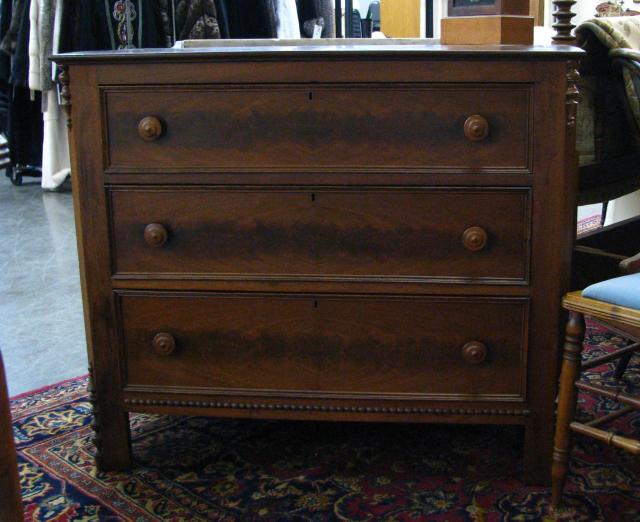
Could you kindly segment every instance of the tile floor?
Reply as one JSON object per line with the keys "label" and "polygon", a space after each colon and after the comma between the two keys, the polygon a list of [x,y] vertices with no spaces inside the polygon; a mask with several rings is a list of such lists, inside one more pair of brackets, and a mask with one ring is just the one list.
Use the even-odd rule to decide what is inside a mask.
{"label": "tile floor", "polygon": [[0,348],[3,354],[10,395],[15,395],[68,378],[87,373],[87,362],[72,201],[71,192],[57,193],[43,191],[37,178],[25,178],[24,186],[14,187],[0,169]]}

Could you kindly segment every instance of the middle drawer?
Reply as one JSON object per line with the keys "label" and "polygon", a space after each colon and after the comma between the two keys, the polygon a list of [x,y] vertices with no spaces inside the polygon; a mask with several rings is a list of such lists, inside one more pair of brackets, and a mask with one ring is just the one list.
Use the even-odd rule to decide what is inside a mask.
{"label": "middle drawer", "polygon": [[247,276],[262,279],[318,279],[354,277],[361,279],[392,277],[458,280],[462,282],[502,283],[524,282],[528,279],[530,190],[525,188],[511,189],[446,189],[360,188],[356,190],[320,188],[188,188],[168,187],[149,189],[116,188],[110,190],[113,272],[122,276],[141,274],[213,275],[223,277]]}

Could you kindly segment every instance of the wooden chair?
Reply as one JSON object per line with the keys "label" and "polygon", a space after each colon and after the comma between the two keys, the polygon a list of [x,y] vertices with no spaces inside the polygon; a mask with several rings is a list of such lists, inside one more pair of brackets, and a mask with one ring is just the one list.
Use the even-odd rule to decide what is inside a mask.
{"label": "wooden chair", "polygon": [[[640,397],[613,389],[582,382],[578,379],[580,372],[618,359],[615,378],[621,378],[634,352],[640,351],[640,254],[624,261],[619,265],[624,273],[631,274],[601,282],[591,286],[583,291],[571,292],[564,297],[563,306],[569,312],[563,356],[557,412],[557,419],[552,468],[552,506],[559,507],[566,477],[571,447],[570,437],[572,432],[591,437],[610,445],[621,448],[635,454],[640,454],[640,440],[618,435],[602,428],[605,424],[640,408]],[[581,356],[585,331],[584,316],[590,317],[631,342],[628,346],[582,363]],[[607,397],[622,403],[624,407],[586,423],[574,422],[574,417],[578,391]]]}
{"label": "wooden chair", "polygon": [[1,351],[0,354],[0,522],[20,522],[24,521],[20,484],[17,466],[15,442],[14,442],[9,400]]}
{"label": "wooden chair", "polygon": [[624,73],[636,91],[640,90],[640,52],[630,49],[614,49],[608,52],[589,32],[580,34],[581,38],[578,43],[589,53],[581,65],[581,73],[585,78],[591,76],[598,86],[593,103],[597,108],[594,114],[595,138],[595,163],[589,163],[580,166],[578,204],[583,205],[603,203],[601,225],[604,225],[608,202],[640,189],[640,129],[637,118],[630,104],[625,85]]}
{"label": "wooden chair", "polygon": [[[579,171],[579,184],[578,205],[603,203],[601,225],[605,221],[608,202],[640,188],[640,121],[630,106],[622,72],[634,80],[628,85],[636,92],[636,96],[640,95],[640,52],[629,49],[614,49],[610,51],[599,42],[588,30],[580,32],[577,39],[573,31],[575,27],[571,19],[576,15],[571,9],[577,0],[552,0],[555,22],[553,27],[556,32],[552,39],[555,44],[580,45],[587,53],[580,66],[581,75],[593,77],[598,84],[597,103],[599,108],[595,114],[595,163],[582,165]],[[607,96],[602,93],[615,92],[613,96]]]}

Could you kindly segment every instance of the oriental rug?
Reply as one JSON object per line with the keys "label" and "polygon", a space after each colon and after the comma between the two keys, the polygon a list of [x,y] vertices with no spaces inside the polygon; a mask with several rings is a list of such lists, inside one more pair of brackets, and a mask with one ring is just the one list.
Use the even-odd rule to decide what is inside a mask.
{"label": "oriental rug", "polygon": [[[578,438],[571,462],[564,510],[551,513],[549,487],[527,487],[520,481],[522,433],[517,427],[325,423],[235,420],[131,414],[134,466],[128,473],[100,473],[94,468],[90,409],[84,376],[12,399],[12,406],[26,521],[243,521],[266,520],[307,521],[347,520],[352,521],[539,521],[543,520],[600,521],[640,520],[640,465],[632,456],[606,448],[594,441]],[[594,325],[589,325],[588,352],[594,357],[621,343],[619,338]],[[611,406],[605,399],[581,398],[581,413],[598,414]],[[616,421],[620,433],[630,433],[640,427],[640,415]],[[640,361],[635,357],[622,385],[629,388],[637,385]],[[602,366],[588,376],[596,382],[611,375],[612,366]]]}

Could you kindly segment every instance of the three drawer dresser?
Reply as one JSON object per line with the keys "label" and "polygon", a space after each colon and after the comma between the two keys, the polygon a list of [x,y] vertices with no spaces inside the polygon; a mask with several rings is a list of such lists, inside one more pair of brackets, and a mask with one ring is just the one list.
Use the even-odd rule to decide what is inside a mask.
{"label": "three drawer dresser", "polygon": [[524,471],[528,483],[548,482],[560,335],[560,298],[567,286],[575,224],[575,117],[578,50],[570,47],[450,47],[435,45],[401,45],[391,41],[381,45],[242,46],[68,54],[55,57],[62,66],[63,95],[69,104],[74,198],[90,364],[98,465],[105,471],[130,466],[129,412],[309,420],[511,424],[524,426]]}

